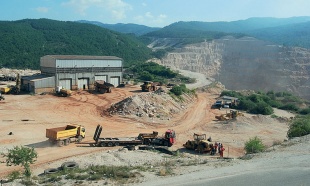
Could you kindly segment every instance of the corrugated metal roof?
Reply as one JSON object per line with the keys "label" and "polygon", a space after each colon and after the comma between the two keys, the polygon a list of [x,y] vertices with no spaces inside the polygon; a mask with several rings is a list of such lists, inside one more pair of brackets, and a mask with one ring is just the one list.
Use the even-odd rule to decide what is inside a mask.
{"label": "corrugated metal roof", "polygon": [[121,60],[123,59],[115,56],[94,56],[78,55],[46,55],[49,57],[56,59],[71,60],[69,59],[76,60],[105,60]]}

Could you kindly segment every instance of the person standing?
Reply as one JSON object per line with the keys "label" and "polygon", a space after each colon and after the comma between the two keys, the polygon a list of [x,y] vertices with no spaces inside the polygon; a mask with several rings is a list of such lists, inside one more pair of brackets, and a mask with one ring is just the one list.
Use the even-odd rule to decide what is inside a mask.
{"label": "person standing", "polygon": [[225,149],[221,143],[220,153],[219,151],[220,155],[220,157],[223,158],[223,153],[225,150]]}
{"label": "person standing", "polygon": [[218,145],[218,143],[216,141],[214,145],[215,149],[215,153],[217,153]]}
{"label": "person standing", "polygon": [[218,151],[220,154],[221,143],[218,143]]}

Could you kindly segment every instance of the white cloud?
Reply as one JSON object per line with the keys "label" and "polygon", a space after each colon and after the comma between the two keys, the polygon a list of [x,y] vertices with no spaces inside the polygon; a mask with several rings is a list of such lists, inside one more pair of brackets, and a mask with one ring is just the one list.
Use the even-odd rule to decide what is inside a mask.
{"label": "white cloud", "polygon": [[142,6],[145,7],[148,5],[146,3],[142,3]]}
{"label": "white cloud", "polygon": [[147,12],[143,15],[141,15],[134,17],[134,19],[137,23],[147,25],[161,25],[166,22],[164,21],[167,19],[167,15],[163,14],[157,15],[159,16],[154,16],[151,12]]}
{"label": "white cloud", "polygon": [[37,7],[36,10],[37,12],[46,13],[50,10],[46,7]]}
{"label": "white cloud", "polygon": [[150,18],[151,18],[152,20],[153,16],[150,12],[146,12],[145,15],[145,17]]}
{"label": "white cloud", "polygon": [[[120,20],[126,18],[126,11],[130,10],[133,8],[128,4],[126,3],[121,0],[70,0],[62,4],[63,6],[67,6],[72,8],[76,10],[79,14],[85,16],[87,15],[87,11],[91,11],[95,9],[104,13],[108,12],[109,13],[110,13],[111,18],[114,19]],[[103,15],[98,15],[98,17],[102,16]]]}

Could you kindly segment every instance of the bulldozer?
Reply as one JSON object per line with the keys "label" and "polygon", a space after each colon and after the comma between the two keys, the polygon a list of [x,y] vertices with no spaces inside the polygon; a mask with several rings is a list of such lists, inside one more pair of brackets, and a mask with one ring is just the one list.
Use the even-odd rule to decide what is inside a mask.
{"label": "bulldozer", "polygon": [[157,90],[157,87],[158,83],[154,83],[150,81],[145,81],[144,84],[140,85],[140,86],[142,90],[142,92],[146,92],[155,91]]}
{"label": "bulldozer", "polygon": [[207,140],[206,138],[206,134],[200,134],[194,133],[193,138],[195,139],[192,141],[188,140],[185,144],[182,145],[187,149],[192,150],[198,151],[196,152],[203,153],[210,152],[212,148],[211,138],[210,136]]}
{"label": "bulldozer", "polygon": [[231,112],[217,116],[215,116],[216,119],[220,121],[226,121],[237,118],[239,116],[244,116],[241,112],[232,110],[229,111]]}

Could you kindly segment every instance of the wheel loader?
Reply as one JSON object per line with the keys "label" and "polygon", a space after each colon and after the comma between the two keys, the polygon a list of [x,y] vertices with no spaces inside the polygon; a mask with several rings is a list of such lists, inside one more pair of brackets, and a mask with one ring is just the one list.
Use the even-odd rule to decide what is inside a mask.
{"label": "wheel loader", "polygon": [[231,112],[217,116],[214,117],[220,121],[225,121],[237,118],[239,116],[244,116],[241,112],[232,110],[229,111]]}
{"label": "wheel loader", "polygon": [[194,133],[193,138],[195,139],[192,141],[188,140],[183,146],[187,149],[192,150],[194,150],[200,153],[210,152],[211,150],[211,138],[210,136],[207,140],[206,138],[206,134],[200,134]]}
{"label": "wheel loader", "polygon": [[157,87],[158,83],[156,83],[149,81],[145,81],[144,84],[140,85],[142,92],[147,92],[156,91],[157,89]]}

